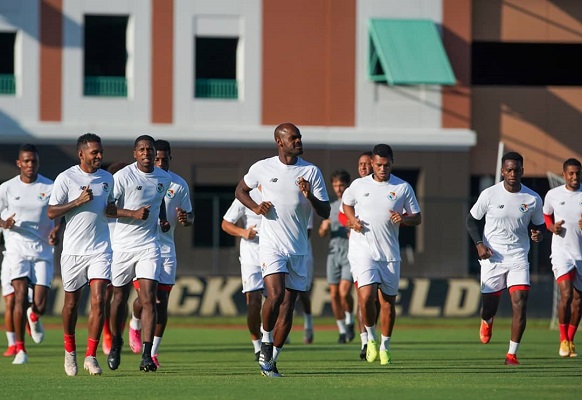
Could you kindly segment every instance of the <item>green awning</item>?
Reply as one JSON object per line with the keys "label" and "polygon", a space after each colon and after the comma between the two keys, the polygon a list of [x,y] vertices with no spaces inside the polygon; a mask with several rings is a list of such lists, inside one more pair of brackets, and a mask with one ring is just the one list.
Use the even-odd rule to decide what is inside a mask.
{"label": "green awning", "polygon": [[371,19],[368,26],[370,39],[369,78],[374,81],[384,81],[391,85],[416,85],[421,84],[454,85],[456,80],[439,34],[434,23],[430,20],[376,19]]}

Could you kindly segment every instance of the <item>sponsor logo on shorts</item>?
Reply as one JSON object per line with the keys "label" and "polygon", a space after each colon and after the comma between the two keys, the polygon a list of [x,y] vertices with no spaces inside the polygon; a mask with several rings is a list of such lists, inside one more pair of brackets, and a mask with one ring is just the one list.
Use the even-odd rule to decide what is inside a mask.
{"label": "sponsor logo on shorts", "polygon": [[158,183],[156,189],[158,193],[162,193],[164,191],[164,187],[162,183]]}
{"label": "sponsor logo on shorts", "polygon": [[42,192],[37,195],[37,199],[40,201],[42,201],[46,200],[47,196],[47,194]]}
{"label": "sponsor logo on shorts", "polygon": [[397,194],[395,192],[391,192],[388,194],[388,198],[391,200],[396,200],[397,198]]}
{"label": "sponsor logo on shorts", "polygon": [[173,199],[175,196],[175,191],[172,189],[168,189],[166,193],[166,197],[170,199]]}
{"label": "sponsor logo on shorts", "polygon": [[522,213],[526,213],[528,210],[528,205],[526,204],[521,204],[520,208],[519,206],[519,211]]}

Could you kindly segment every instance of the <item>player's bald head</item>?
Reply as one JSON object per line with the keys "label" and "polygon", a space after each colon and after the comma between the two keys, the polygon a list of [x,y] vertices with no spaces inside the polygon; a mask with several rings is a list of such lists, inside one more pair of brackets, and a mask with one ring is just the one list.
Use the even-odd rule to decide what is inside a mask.
{"label": "player's bald head", "polygon": [[294,124],[290,123],[282,123],[275,128],[274,135],[274,139],[276,140],[288,133],[293,132],[300,133],[299,128],[297,128]]}

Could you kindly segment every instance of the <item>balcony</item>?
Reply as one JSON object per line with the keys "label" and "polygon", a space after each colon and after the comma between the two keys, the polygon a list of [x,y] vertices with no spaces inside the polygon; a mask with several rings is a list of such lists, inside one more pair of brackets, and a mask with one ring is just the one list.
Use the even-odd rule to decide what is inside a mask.
{"label": "balcony", "polygon": [[234,79],[196,79],[195,86],[195,98],[231,99],[238,99],[238,82]]}
{"label": "balcony", "polygon": [[14,95],[16,91],[15,90],[15,76],[12,74],[0,74],[0,95]]}
{"label": "balcony", "polygon": [[85,76],[84,81],[84,96],[114,97],[127,97],[127,82],[126,77],[100,76]]}

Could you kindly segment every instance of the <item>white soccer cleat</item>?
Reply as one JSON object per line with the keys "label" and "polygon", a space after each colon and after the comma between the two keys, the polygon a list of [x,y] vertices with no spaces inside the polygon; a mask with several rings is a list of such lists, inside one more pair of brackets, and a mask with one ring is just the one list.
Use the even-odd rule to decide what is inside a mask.
{"label": "white soccer cleat", "polygon": [[28,360],[28,356],[26,352],[23,350],[21,350],[17,352],[13,361],[12,360],[12,364],[17,365],[22,364],[26,364]]}
{"label": "white soccer cleat", "polygon": [[30,306],[27,310],[27,318],[29,323],[31,336],[34,342],[38,344],[42,342],[44,338],[45,331],[43,325],[38,317],[36,322],[32,322],[31,315],[33,311]]}
{"label": "white soccer cleat", "polygon": [[64,367],[65,371],[68,376],[76,376],[78,372],[78,369],[76,357],[76,351],[68,352],[65,349]]}
{"label": "white soccer cleat", "polygon": [[90,375],[100,375],[102,374],[102,370],[98,363],[96,357],[92,356],[87,356],[84,361],[84,369],[88,371]]}

